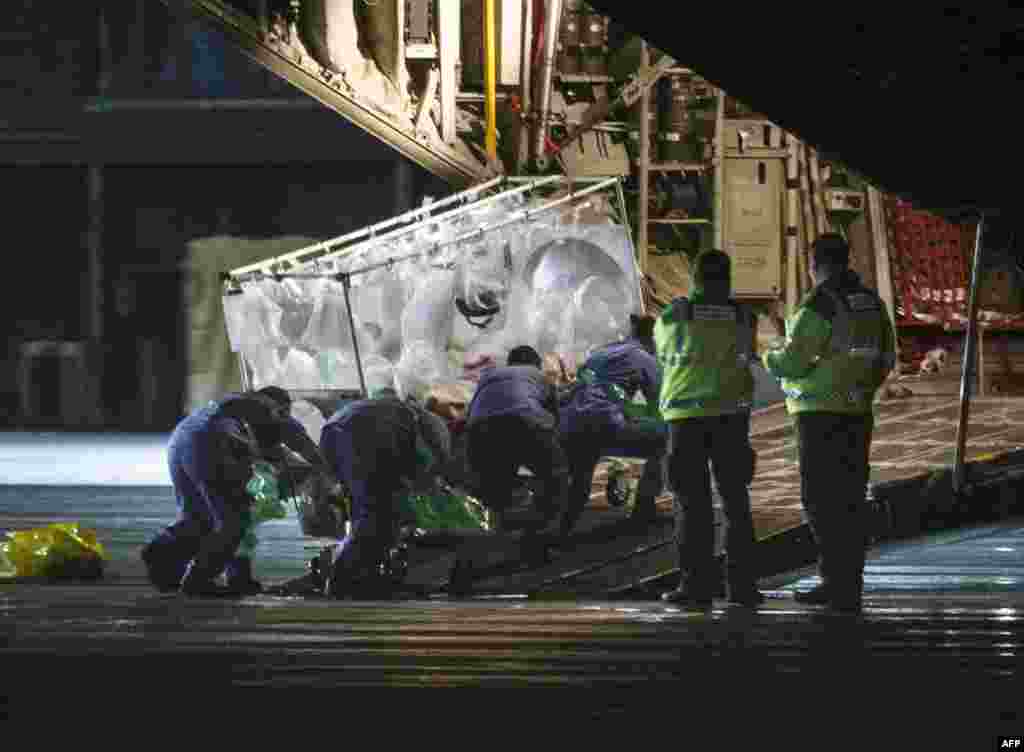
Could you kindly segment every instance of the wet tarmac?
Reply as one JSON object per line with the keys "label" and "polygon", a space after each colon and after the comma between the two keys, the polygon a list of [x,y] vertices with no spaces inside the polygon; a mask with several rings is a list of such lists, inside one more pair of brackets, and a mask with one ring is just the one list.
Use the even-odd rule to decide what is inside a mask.
{"label": "wet tarmac", "polygon": [[[652,600],[613,600],[582,594],[570,598],[558,588],[514,588],[515,578],[505,578],[503,595],[459,601],[445,597],[367,602],[257,596],[236,601],[200,600],[157,595],[144,584],[135,556],[143,540],[165,523],[174,501],[167,486],[0,486],[0,528],[71,518],[103,529],[115,560],[103,582],[70,584],[0,583],[0,663],[7,686],[19,686],[20,698],[74,694],[91,682],[122,699],[138,687],[187,685],[215,692],[228,688],[329,689],[370,691],[375,688],[422,687],[588,689],[554,704],[533,693],[514,695],[536,718],[575,714],[593,720],[632,716],[641,710],[655,720],[671,719],[680,702],[691,709],[711,704],[734,708],[810,707],[873,718],[884,712],[907,717],[910,702],[957,721],[984,745],[1001,725],[1021,731],[1021,654],[1024,649],[1024,519],[1017,518],[873,548],[866,571],[864,614],[860,617],[839,616],[793,602],[792,591],[815,585],[813,568],[762,581],[771,598],[761,609],[749,610],[718,602],[709,611],[687,611]],[[263,531],[263,576],[293,576],[313,543],[300,537],[293,519]],[[560,571],[586,570],[586,564],[562,561]],[[652,545],[641,535],[620,545]]]}

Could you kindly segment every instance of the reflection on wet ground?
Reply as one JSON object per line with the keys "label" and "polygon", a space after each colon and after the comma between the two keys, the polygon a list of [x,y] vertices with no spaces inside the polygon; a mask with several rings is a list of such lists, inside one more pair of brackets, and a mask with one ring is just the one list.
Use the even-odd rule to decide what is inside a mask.
{"label": "reflection on wet ground", "polygon": [[[817,582],[811,569],[762,583],[772,597],[754,612],[718,603],[708,612],[687,611],[650,601],[534,600],[513,592],[502,598],[456,601],[445,598],[359,603],[259,596],[236,601],[209,601],[157,595],[144,585],[136,556],[140,544],[173,515],[174,501],[169,486],[0,486],[0,528],[70,519],[98,527],[115,556],[108,579],[94,584],[0,584],[0,659],[7,677],[101,673],[121,687],[139,686],[158,675],[167,681],[201,681],[207,687],[246,686],[296,687],[455,686],[634,688],[660,682],[689,687],[756,687],[769,694],[788,686],[796,703],[840,678],[845,687],[870,686],[874,699],[880,691],[937,692],[942,700],[977,704],[986,719],[1018,718],[1021,658],[1024,635],[1024,520],[1017,519],[883,546],[872,552],[867,568],[863,617],[836,616],[794,603],[789,592]],[[310,548],[292,518],[262,527],[256,573],[263,578],[289,577],[300,571]]]}

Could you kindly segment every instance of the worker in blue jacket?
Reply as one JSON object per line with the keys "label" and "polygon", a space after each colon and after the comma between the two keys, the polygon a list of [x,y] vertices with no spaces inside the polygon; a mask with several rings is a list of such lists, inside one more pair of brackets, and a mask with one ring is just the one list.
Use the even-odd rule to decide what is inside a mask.
{"label": "worker in blue jacket", "polygon": [[[172,434],[168,448],[168,465],[178,504],[178,519],[154,538],[141,552],[151,582],[162,591],[180,590],[187,595],[216,595],[258,592],[260,586],[253,580],[249,561],[235,556],[245,528],[251,500],[245,488],[252,475],[252,463],[265,455],[256,434],[274,434],[281,419],[278,405],[266,396],[250,392],[230,395],[195,411],[180,422]],[[227,588],[217,587],[213,581],[223,573],[227,575]]]}
{"label": "worker in blue jacket", "polygon": [[326,596],[336,599],[378,594],[385,583],[379,576],[380,567],[398,541],[402,509],[409,493],[429,493],[437,489],[437,477],[450,462],[450,437],[444,421],[416,404],[401,400],[393,389],[380,389],[369,399],[361,399],[346,404],[331,417],[321,432],[320,449],[336,478],[347,487],[351,500],[351,528],[349,534],[335,547],[325,589]]}
{"label": "worker in blue jacket", "polygon": [[[558,433],[558,391],[544,374],[542,358],[533,348],[525,345],[511,349],[504,367],[494,367],[484,371],[467,410],[466,435],[468,463],[479,484],[475,491],[484,505],[498,513],[498,518],[507,522],[504,511],[512,502],[520,468],[524,466],[534,475],[539,487],[534,497],[535,519],[520,520],[529,535],[522,543],[532,552],[535,543],[539,545],[546,527],[556,525],[564,511],[568,489],[568,464]],[[454,596],[468,595],[472,576],[471,545],[458,552],[447,590]]]}
{"label": "worker in blue jacket", "polygon": [[[579,371],[577,384],[562,411],[561,430],[569,458],[571,481],[568,507],[562,521],[562,535],[568,536],[590,498],[594,471],[602,456],[620,454],[647,458],[637,490],[637,497],[632,519],[639,523],[651,522],[656,516],[655,501],[664,488],[664,461],[667,443],[667,431],[664,423],[657,419],[661,379],[654,351],[653,330],[654,318],[631,316],[631,335],[625,340],[607,345],[592,353]],[[639,391],[645,396],[650,418],[640,421],[626,416],[625,404]]]}
{"label": "worker in blue jacket", "polygon": [[469,463],[481,484],[479,491],[484,506],[499,510],[506,506],[510,489],[515,484],[520,466],[528,468],[538,480],[542,490],[534,500],[545,523],[554,521],[564,508],[568,484],[568,464],[557,433],[558,417],[558,399],[556,387],[543,374],[541,356],[530,346],[519,346],[510,351],[505,367],[491,368],[483,373],[467,410],[467,452]]}

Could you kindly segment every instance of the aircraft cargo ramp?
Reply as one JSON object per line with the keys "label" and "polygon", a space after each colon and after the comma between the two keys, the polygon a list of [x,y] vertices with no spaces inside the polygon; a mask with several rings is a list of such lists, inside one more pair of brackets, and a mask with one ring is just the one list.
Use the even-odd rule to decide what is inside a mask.
{"label": "aircraft cargo ramp", "polygon": [[[449,182],[456,189],[483,181],[500,173],[500,164],[489,161],[483,151],[460,137],[456,122],[455,92],[446,90],[455,83],[444,78],[440,100],[446,102],[444,113],[434,111],[433,94],[439,84],[425,81],[419,96],[408,95],[408,74],[397,74],[402,65],[381,68],[379,56],[364,57],[365,40],[356,38],[354,19],[347,25],[353,29],[352,38],[338,43],[335,49],[335,71],[317,61],[303,44],[296,27],[282,27],[254,17],[242,9],[247,4],[222,0],[162,0],[171,10],[196,16],[215,28],[244,55],[394,148],[407,158]],[[392,57],[403,54],[404,46],[395,44],[389,51]],[[420,106],[421,101],[432,102],[425,108]]]}

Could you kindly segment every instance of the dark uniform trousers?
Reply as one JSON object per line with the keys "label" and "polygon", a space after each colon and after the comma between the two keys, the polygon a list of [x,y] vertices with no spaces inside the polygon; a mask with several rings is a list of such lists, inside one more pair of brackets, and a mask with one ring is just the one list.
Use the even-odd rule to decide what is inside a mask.
{"label": "dark uniform trousers", "polygon": [[336,475],[349,489],[352,505],[351,531],[336,550],[334,573],[337,584],[342,590],[350,584],[375,580],[377,566],[385,559],[398,538],[402,498],[410,491],[409,480],[416,473],[415,426],[411,412],[375,406],[352,415],[344,425],[328,425],[323,433],[321,449]]}
{"label": "dark uniform trousers", "polygon": [[832,602],[858,604],[861,597],[867,538],[867,512],[866,495],[870,469],[869,455],[874,416],[817,412],[796,414],[795,421],[798,437],[802,503],[819,550],[819,573]]}
{"label": "dark uniform trousers", "polygon": [[616,426],[601,417],[589,422],[586,416],[579,416],[567,441],[567,446],[571,480],[568,506],[561,525],[562,535],[568,535],[579,519],[591,496],[594,472],[602,457],[607,456],[647,457],[636,491],[636,514],[650,516],[655,515],[655,502],[664,487],[666,436],[662,425],[655,421],[636,421],[627,419],[622,425]]}
{"label": "dark uniform trousers", "polygon": [[467,427],[467,453],[470,466],[479,479],[481,500],[489,507],[500,509],[509,503],[510,490],[515,481],[520,466],[528,467],[542,487],[535,499],[536,509],[548,523],[563,513],[566,505],[569,483],[567,459],[556,430],[526,416],[512,414],[481,418]]}
{"label": "dark uniform trousers", "polygon": [[159,588],[175,588],[182,579],[190,561],[194,561],[191,577],[198,581],[212,580],[222,572],[227,574],[229,583],[239,578],[242,571],[242,561],[235,558],[250,512],[251,499],[244,489],[251,473],[252,457],[227,438],[234,429],[232,421],[218,420],[215,409],[205,408],[184,419],[172,434],[168,448],[168,469],[176,494],[179,511],[178,520],[163,530],[143,548],[142,555],[151,581]]}
{"label": "dark uniform trousers", "polygon": [[675,498],[676,532],[684,588],[694,597],[710,598],[716,593],[719,576],[714,557],[713,503],[710,471],[714,472],[715,482],[723,501],[728,524],[725,542],[728,563],[727,576],[731,596],[740,597],[756,590],[756,571],[753,559],[754,539],[749,490],[753,474],[755,457],[749,441],[750,416],[746,411],[727,415],[676,420],[670,423],[668,479]]}

